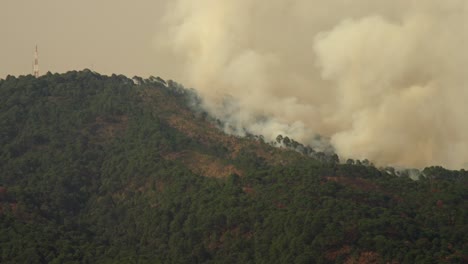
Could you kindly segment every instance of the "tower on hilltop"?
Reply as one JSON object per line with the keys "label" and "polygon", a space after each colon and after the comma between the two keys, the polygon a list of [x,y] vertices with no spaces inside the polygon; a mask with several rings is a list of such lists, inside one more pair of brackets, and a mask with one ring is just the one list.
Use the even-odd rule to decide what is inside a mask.
{"label": "tower on hilltop", "polygon": [[38,76],[39,78],[39,70],[38,53],[38,49],[36,44],[34,56],[33,69],[33,76],[37,78]]}

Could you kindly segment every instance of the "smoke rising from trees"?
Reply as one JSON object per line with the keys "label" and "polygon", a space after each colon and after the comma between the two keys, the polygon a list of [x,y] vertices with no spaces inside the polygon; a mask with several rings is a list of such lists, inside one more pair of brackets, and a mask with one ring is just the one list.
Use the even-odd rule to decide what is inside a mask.
{"label": "smoke rising from trees", "polygon": [[467,79],[468,52],[466,52],[468,29],[468,4],[463,0],[378,1],[372,0],[287,1],[275,0],[261,1],[239,0],[177,0],[168,4],[167,15],[160,21],[165,25],[157,36],[160,53],[170,54],[174,63],[180,63],[176,76],[186,84],[195,87],[203,97],[206,109],[227,124],[228,132],[241,134],[245,131],[274,139],[279,133],[315,146],[324,142],[317,139],[317,133],[328,138],[338,154],[344,158],[368,158],[377,164],[420,167],[432,164],[438,164],[453,168],[468,167],[468,108],[465,104],[468,98]]}

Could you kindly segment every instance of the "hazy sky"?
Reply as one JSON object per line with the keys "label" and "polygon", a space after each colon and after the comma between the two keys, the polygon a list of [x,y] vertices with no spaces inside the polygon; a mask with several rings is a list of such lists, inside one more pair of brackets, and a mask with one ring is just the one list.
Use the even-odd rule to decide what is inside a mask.
{"label": "hazy sky", "polygon": [[35,43],[39,46],[41,74],[48,71],[55,72],[62,72],[90,68],[102,73],[120,73],[132,76],[164,75],[166,67],[158,63],[155,52],[155,38],[158,28],[158,20],[163,10],[163,0],[140,0],[136,1],[120,0],[82,0],[78,1],[62,0],[0,0],[0,78],[4,78],[7,74],[18,75],[31,73],[33,54]]}

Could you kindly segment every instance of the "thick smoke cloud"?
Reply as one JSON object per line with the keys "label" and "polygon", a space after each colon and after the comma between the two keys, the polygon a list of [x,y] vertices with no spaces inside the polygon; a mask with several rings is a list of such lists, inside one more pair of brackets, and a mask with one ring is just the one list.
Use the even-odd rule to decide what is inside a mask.
{"label": "thick smoke cloud", "polygon": [[468,10],[464,0],[379,1],[371,0],[288,1],[278,0],[253,1],[249,0],[178,0],[170,3],[163,23],[165,29],[158,34],[159,51],[170,55],[180,67],[174,75],[187,85],[195,87],[203,96],[206,108],[215,116],[227,122],[226,128],[230,133],[241,134],[245,131],[273,139],[279,134],[287,135],[302,142],[325,148],[324,140],[317,140],[317,134],[327,137],[341,158],[368,158],[380,165],[419,166],[439,164],[449,167],[468,167],[468,108],[465,104],[468,98],[467,79],[468,54],[466,50],[468,30]]}

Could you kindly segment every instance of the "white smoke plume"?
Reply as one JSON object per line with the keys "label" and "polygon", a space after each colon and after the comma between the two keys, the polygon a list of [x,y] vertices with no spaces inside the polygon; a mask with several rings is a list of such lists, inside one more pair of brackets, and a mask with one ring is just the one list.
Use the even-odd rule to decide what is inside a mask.
{"label": "white smoke plume", "polygon": [[[178,80],[197,89],[203,97],[207,108],[213,115],[225,121],[234,134],[245,130],[273,140],[279,133],[316,146],[316,134],[329,138],[338,154],[343,158],[367,158],[379,165],[389,165],[419,167],[438,164],[453,168],[467,167],[468,157],[468,85],[468,54],[467,48],[468,22],[468,4],[466,0],[403,0],[387,1],[365,0],[289,0],[175,0],[170,3],[157,38],[160,52],[169,54],[180,67],[174,74]],[[236,100],[226,101],[226,96]]]}

